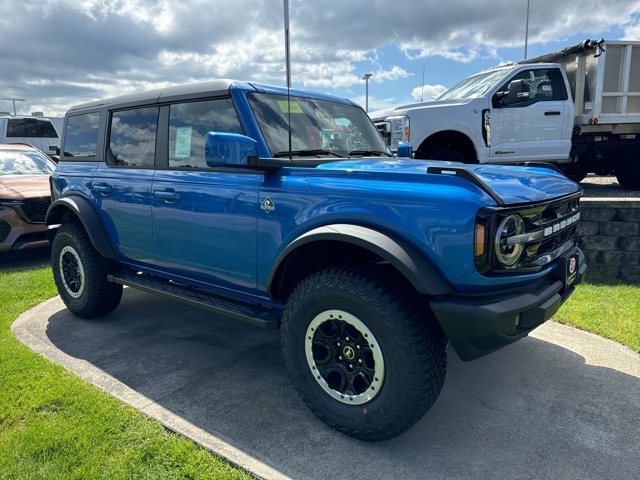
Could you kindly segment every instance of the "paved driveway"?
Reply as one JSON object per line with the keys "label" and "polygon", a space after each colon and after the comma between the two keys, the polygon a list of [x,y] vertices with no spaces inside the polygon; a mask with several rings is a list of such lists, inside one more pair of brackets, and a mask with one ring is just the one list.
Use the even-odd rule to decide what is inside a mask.
{"label": "paved driveway", "polygon": [[487,357],[464,364],[450,350],[448,374],[442,393],[432,410],[408,433],[385,443],[369,444],[350,439],[326,427],[307,410],[291,385],[281,356],[278,332],[266,331],[126,288],[122,303],[116,311],[100,319],[88,321],[74,318],[55,297],[19,317],[12,329],[23,343],[174,429],[265,478],[420,479],[424,478],[563,479],[640,478],[640,356],[616,343],[550,321],[531,336]]}

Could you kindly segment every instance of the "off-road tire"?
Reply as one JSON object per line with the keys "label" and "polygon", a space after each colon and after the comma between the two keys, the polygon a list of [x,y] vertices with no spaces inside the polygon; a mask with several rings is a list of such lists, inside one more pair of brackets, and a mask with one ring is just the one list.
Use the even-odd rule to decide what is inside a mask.
{"label": "off-road tire", "polygon": [[78,317],[85,318],[92,318],[112,311],[119,305],[122,294],[122,285],[107,281],[107,274],[115,268],[113,262],[103,257],[95,250],[82,226],[76,223],[66,223],[60,227],[54,239],[52,249],[52,268],[55,283],[61,298],[69,310]]}
{"label": "off-road tire", "polygon": [[[287,302],[283,317],[281,337],[284,356],[292,381],[303,400],[316,415],[330,426],[351,437],[369,441],[387,440],[403,433],[415,424],[434,404],[442,388],[446,372],[445,338],[425,299],[421,297],[393,269],[375,270],[357,265],[327,268],[306,278],[294,289]],[[358,369],[357,364],[351,371],[343,353],[365,352],[363,356],[368,370],[356,374],[367,377],[371,372],[371,383],[359,381],[369,389],[358,395],[356,390],[337,384],[330,375],[341,377],[341,368],[348,379]],[[379,356],[371,369],[374,354]],[[349,355],[356,363],[360,357]],[[325,355],[330,360],[323,364]],[[317,342],[321,343],[318,354]]]}

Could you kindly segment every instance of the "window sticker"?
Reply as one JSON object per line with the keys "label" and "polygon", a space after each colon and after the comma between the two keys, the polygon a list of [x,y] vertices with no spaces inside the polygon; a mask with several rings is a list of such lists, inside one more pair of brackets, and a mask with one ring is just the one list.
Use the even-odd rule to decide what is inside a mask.
{"label": "window sticker", "polygon": [[303,112],[302,108],[300,106],[297,102],[279,101],[278,102],[282,112],[287,113],[298,113],[302,114]]}
{"label": "window sticker", "polygon": [[189,126],[187,127],[178,127],[177,129],[175,147],[175,158],[190,158],[191,154],[191,145],[192,133],[193,127]]}

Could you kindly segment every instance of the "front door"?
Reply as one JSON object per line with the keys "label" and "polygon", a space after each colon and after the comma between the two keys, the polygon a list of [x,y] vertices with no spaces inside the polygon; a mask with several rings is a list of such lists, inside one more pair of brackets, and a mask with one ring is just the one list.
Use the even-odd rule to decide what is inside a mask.
{"label": "front door", "polygon": [[568,96],[563,77],[558,69],[547,68],[526,70],[518,73],[498,90],[499,99],[494,98],[490,116],[491,126],[491,138],[490,161],[494,163],[502,163],[532,161],[550,161],[567,159],[571,145],[571,135],[573,116],[573,108]]}

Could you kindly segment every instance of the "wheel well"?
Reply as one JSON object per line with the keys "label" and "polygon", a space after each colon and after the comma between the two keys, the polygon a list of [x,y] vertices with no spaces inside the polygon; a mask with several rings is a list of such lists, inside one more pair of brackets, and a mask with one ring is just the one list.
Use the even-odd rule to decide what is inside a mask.
{"label": "wheel well", "polygon": [[273,298],[284,301],[299,282],[314,272],[333,265],[348,263],[367,263],[373,265],[383,262],[383,259],[371,252],[359,246],[346,242],[326,240],[322,241],[312,242],[302,245],[296,249],[281,263],[277,274],[272,281],[271,294]]}
{"label": "wheel well", "polygon": [[468,136],[460,132],[454,131],[441,131],[433,134],[424,140],[415,152],[415,159],[429,159],[438,151],[444,149],[449,149],[460,153],[465,159],[466,163],[478,163],[476,152],[473,143]]}
{"label": "wheel well", "polygon": [[47,214],[46,220],[46,224],[51,227],[47,231],[47,237],[52,243],[57,229],[56,226],[65,223],[76,222],[80,223],[87,234],[94,248],[104,257],[112,259],[116,258],[105,229],[98,214],[92,205],[85,198],[77,196],[71,196],[55,200]]}

